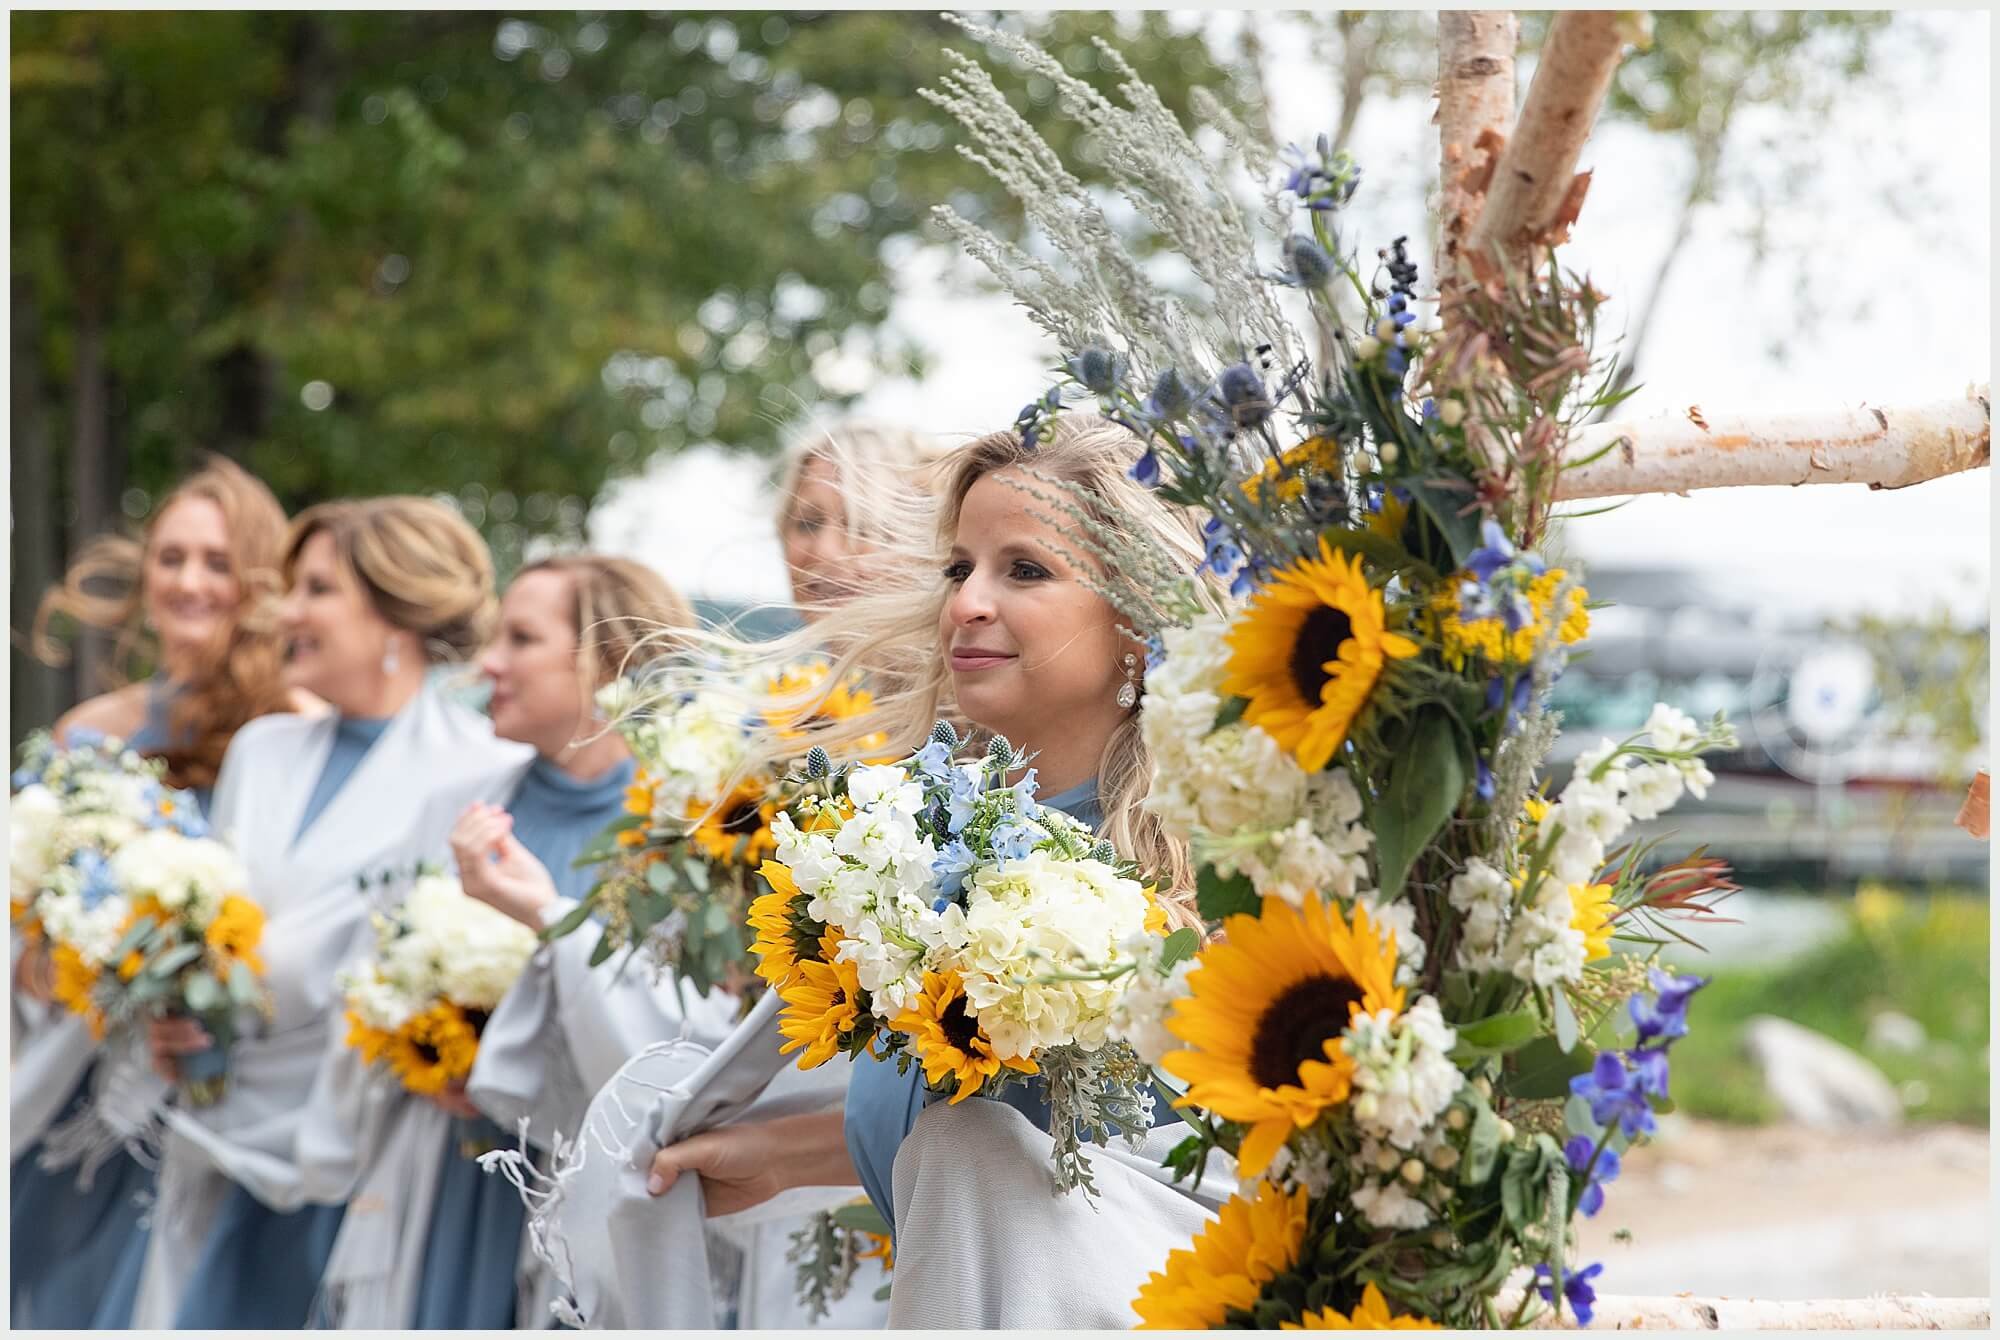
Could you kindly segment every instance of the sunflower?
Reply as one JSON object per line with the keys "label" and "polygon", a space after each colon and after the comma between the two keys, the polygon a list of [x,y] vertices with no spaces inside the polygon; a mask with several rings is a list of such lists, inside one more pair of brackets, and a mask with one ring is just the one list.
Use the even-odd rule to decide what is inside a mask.
{"label": "sunflower", "polygon": [[1569,892],[1572,904],[1572,927],[1583,934],[1586,946],[1585,961],[1592,962],[1609,957],[1612,932],[1612,922],[1620,910],[1612,900],[1613,886],[1606,883],[1585,885],[1570,885]]}
{"label": "sunflower", "polygon": [[770,884],[771,891],[753,900],[748,911],[748,923],[755,934],[751,948],[756,957],[755,972],[775,989],[782,989],[798,973],[799,953],[798,928],[794,918],[794,903],[800,894],[787,866],[767,859],[757,872]]}
{"label": "sunflower", "polygon": [[1250,1127],[1238,1154],[1241,1176],[1260,1175],[1294,1129],[1310,1125],[1325,1109],[1347,1101],[1354,1066],[1340,1039],[1354,1011],[1402,1010],[1404,993],[1392,983],[1397,960],[1393,934],[1379,935],[1362,906],[1356,906],[1352,926],[1314,895],[1296,909],[1277,896],[1263,898],[1261,915],[1236,915],[1225,920],[1222,937],[1204,948],[1188,980],[1189,994],[1176,1003],[1167,1029],[1191,1047],[1165,1056],[1163,1067],[1190,1084],[1178,1107],[1198,1106]]}
{"label": "sunflower", "polygon": [[1303,1187],[1288,1193],[1268,1182],[1260,1182],[1253,1200],[1237,1195],[1221,1206],[1217,1220],[1205,1226],[1188,1247],[1171,1252],[1161,1271],[1154,1272],[1142,1286],[1133,1305],[1141,1320],[1137,1329],[1210,1329],[1223,1325],[1231,1309],[1247,1310],[1257,1303],[1264,1284],[1296,1264],[1306,1231],[1308,1194]]}
{"label": "sunflower", "polygon": [[255,972],[262,973],[265,966],[256,951],[261,939],[265,919],[260,905],[246,898],[234,894],[225,896],[204,937],[209,947],[224,957],[243,961]]}
{"label": "sunflower", "polygon": [[857,1230],[858,1243],[866,1243],[866,1249],[856,1251],[856,1260],[878,1259],[885,1274],[892,1273],[894,1268],[894,1244],[892,1236],[863,1230]]}
{"label": "sunflower", "polygon": [[393,1034],[368,1025],[356,1011],[350,1009],[344,1013],[349,1028],[344,1045],[359,1051],[365,1064],[374,1065],[380,1060],[394,1039]]}
{"label": "sunflower", "polygon": [[99,978],[99,969],[87,962],[73,946],[56,942],[51,949],[51,964],[53,971],[52,997],[71,1011],[85,1018],[94,1037],[101,1038],[104,1030],[104,1020],[90,998]]}
{"label": "sunflower", "polygon": [[725,863],[734,861],[755,868],[777,849],[770,826],[777,809],[776,802],[768,798],[766,785],[747,782],[739,786],[717,806],[712,808],[697,801],[689,803],[686,818],[698,821],[691,835],[693,842],[712,860]]}
{"label": "sunflower", "polygon": [[[808,711],[775,711],[766,713],[766,720],[784,739],[801,738],[813,724],[850,719],[873,709],[872,693],[858,687],[858,680],[850,679],[835,685]],[[804,697],[823,683],[829,670],[825,664],[817,663],[787,670],[769,680],[766,696],[779,699]]]}
{"label": "sunflower", "polygon": [[1322,537],[1319,559],[1304,558],[1277,573],[1234,624],[1226,638],[1231,651],[1223,691],[1250,700],[1241,720],[1265,730],[1309,772],[1323,768],[1344,740],[1375,686],[1386,659],[1416,656],[1417,643],[1386,630],[1383,598],[1365,581],[1359,556],[1341,555]]}
{"label": "sunflower", "polygon": [[1366,1285],[1360,1302],[1350,1314],[1345,1315],[1331,1308],[1305,1313],[1300,1323],[1282,1322],[1279,1330],[1362,1330],[1441,1329],[1435,1322],[1410,1314],[1396,1315],[1391,1313],[1386,1300],[1377,1286],[1372,1282]]}
{"label": "sunflower", "polygon": [[805,1049],[797,1064],[801,1070],[816,1068],[844,1049],[844,1042],[865,1020],[857,967],[852,963],[834,959],[841,941],[837,932],[829,931],[822,938],[820,948],[823,961],[797,960],[797,972],[778,990],[784,1005],[779,1030],[788,1040],[780,1049],[782,1055]]}
{"label": "sunflower", "polygon": [[913,1004],[890,1021],[890,1027],[909,1036],[928,1083],[936,1089],[948,1078],[955,1078],[959,1088],[949,1101],[953,1105],[977,1093],[986,1080],[1006,1068],[1025,1074],[1040,1073],[1037,1064],[1031,1058],[1000,1058],[974,1017],[968,1013],[961,979],[955,971],[925,973],[921,992]]}
{"label": "sunflower", "polygon": [[388,1062],[408,1090],[425,1096],[442,1092],[451,1082],[470,1073],[477,1055],[478,1037],[471,1023],[457,1006],[443,1000],[409,1019],[393,1036],[386,1051]]}
{"label": "sunflower", "polygon": [[643,768],[636,773],[633,783],[625,788],[624,810],[627,814],[645,819],[651,815],[654,803],[654,780]]}

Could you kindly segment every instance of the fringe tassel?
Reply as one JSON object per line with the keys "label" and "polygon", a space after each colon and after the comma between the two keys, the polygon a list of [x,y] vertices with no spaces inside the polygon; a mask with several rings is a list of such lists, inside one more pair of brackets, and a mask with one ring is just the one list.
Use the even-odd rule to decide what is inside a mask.
{"label": "fringe tassel", "polygon": [[567,1244],[554,1220],[564,1200],[567,1183],[585,1163],[587,1151],[584,1140],[566,1141],[558,1131],[551,1135],[549,1172],[537,1168],[528,1146],[529,1119],[523,1116],[517,1126],[518,1148],[491,1150],[476,1157],[483,1171],[504,1177],[518,1192],[528,1212],[527,1228],[529,1244],[535,1256],[549,1267],[558,1288],[550,1310],[561,1323],[581,1329],[587,1324],[573,1302],[575,1270]]}

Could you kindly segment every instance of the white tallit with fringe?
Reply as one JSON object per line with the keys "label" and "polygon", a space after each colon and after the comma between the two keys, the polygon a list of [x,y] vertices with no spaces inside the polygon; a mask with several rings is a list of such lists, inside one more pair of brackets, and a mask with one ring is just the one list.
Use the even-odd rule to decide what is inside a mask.
{"label": "white tallit with fringe", "polygon": [[167,1109],[157,1206],[133,1326],[169,1326],[217,1207],[234,1180],[275,1210],[294,1210],[308,1199],[296,1143],[331,1032],[342,1014],[335,974],[353,952],[371,903],[356,883],[360,875],[408,866],[432,845],[414,829],[433,798],[447,809],[491,793],[530,756],[526,747],[497,740],[484,717],[452,701],[432,681],[395,718],[295,847],[291,840],[333,743],[337,718],[274,715],[246,724],[229,747],[216,788],[211,823],[239,852],[249,873],[250,893],[267,913],[262,946],[274,1012],[269,1024],[233,1045],[226,1097],[208,1109]]}

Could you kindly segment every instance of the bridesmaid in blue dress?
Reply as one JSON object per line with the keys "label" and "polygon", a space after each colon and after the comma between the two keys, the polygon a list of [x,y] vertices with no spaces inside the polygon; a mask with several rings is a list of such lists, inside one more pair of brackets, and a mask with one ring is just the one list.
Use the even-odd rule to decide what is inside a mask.
{"label": "bridesmaid in blue dress", "polygon": [[[170,1109],[161,1201],[138,1286],[134,1324],[189,1329],[303,1326],[343,1215],[344,1205],[298,1205],[298,1174],[289,1164],[317,1060],[339,1011],[335,972],[367,922],[356,880],[401,857],[417,816],[438,796],[475,794],[522,765],[524,751],[495,740],[484,718],[447,698],[430,675],[433,663],[470,653],[483,643],[496,613],[490,559],[478,534],[447,508],[429,499],[394,497],[322,505],[300,515],[285,556],[290,585],[278,619],[287,643],[286,680],[322,696],[335,710],[318,718],[271,717],[235,741],[217,785],[215,822],[234,836],[249,873],[249,891],[266,910],[264,949],[275,1012],[267,1027],[232,1044],[227,1094],[212,1109]],[[173,1082],[184,1060],[215,1045],[194,1020],[154,1020],[148,1038],[156,1069]]]}
{"label": "bridesmaid in blue dress", "polygon": [[[65,713],[54,729],[59,744],[95,735],[117,737],[144,755],[166,759],[168,783],[190,790],[205,813],[218,763],[238,728],[260,714],[312,706],[309,695],[290,696],[280,681],[281,647],[267,620],[255,616],[276,585],[286,523],[282,509],[265,485],[227,460],[218,457],[176,486],[153,515],[140,542],[109,536],[92,544],[42,604],[36,624],[36,651],[54,662],[63,654],[46,632],[54,615],[118,634],[119,662],[136,655],[161,667],[149,677],[84,701]],[[16,1088],[67,1084],[67,1098],[49,1120],[25,1120],[17,1103],[12,1171],[11,1302],[15,1324],[37,1328],[124,1327],[129,1315],[103,1303],[106,1276],[136,1271],[145,1238],[139,1222],[154,1176],[122,1150],[110,1154],[81,1186],[78,1167],[42,1168],[38,1132],[75,1116],[85,1104],[95,1072],[94,1049],[80,1036],[70,1045],[64,1075],[15,1073]],[[45,958],[30,950],[16,959],[17,1014],[46,1002]],[[91,589],[108,581],[126,588],[123,597],[108,597]]]}
{"label": "bridesmaid in blue dress", "polygon": [[[646,652],[645,639],[693,623],[688,603],[655,572],[629,559],[574,554],[524,567],[503,597],[498,635],[478,663],[492,690],[488,708],[497,736],[534,746],[535,756],[504,806],[481,802],[466,809],[451,832],[451,847],[465,891],[539,931],[543,906],[558,898],[579,899],[587,892],[595,872],[575,867],[576,858],[622,814],[636,766],[623,740],[596,711],[594,694]],[[466,1150],[512,1144],[512,1137],[484,1118],[459,1086],[436,1101],[474,1126],[466,1146],[446,1154],[427,1231],[414,1314],[407,1324],[420,1329],[502,1329],[516,1326],[516,1270],[525,1218],[523,1201],[504,1179],[485,1174]]]}
{"label": "bridesmaid in blue dress", "polygon": [[[955,457],[940,499],[941,581],[914,578],[827,616],[819,627],[846,646],[859,646],[862,665],[912,665],[920,641],[928,641],[931,669],[911,682],[873,681],[877,711],[839,725],[843,733],[886,728],[893,744],[882,753],[912,752],[947,694],[970,725],[1032,751],[1043,801],[1080,817],[1157,877],[1171,920],[1193,926],[1191,866],[1186,849],[1141,808],[1151,778],[1135,707],[1143,650],[1119,629],[1124,616],[1102,595],[1108,575],[1084,566],[1062,528],[1023,487],[1048,488],[1026,472],[1057,479],[1116,508],[1094,519],[1116,530],[1140,523],[1154,543],[1185,555],[1190,574],[1202,563],[1198,532],[1185,514],[1129,481],[1124,470],[1141,447],[1128,433],[1103,422],[1068,416],[1032,450],[1010,431],[978,439]],[[657,1153],[648,1187],[659,1196],[685,1171],[700,1174],[709,1215],[739,1212],[793,1186],[860,1183],[884,1218],[895,1223],[891,1173],[897,1153],[929,1099],[918,1072],[864,1059],[856,1062],[844,1113],[811,1114],[705,1132]],[[1001,1100],[1046,1129],[1049,1114],[1030,1089],[1016,1087]],[[1067,1323],[1064,1300],[1051,1300],[1048,1324],[1110,1325],[1086,1309],[1089,1320]],[[1173,1120],[1165,1101],[1156,1101],[1155,1122]],[[1125,1285],[1111,1280],[1107,1298]]]}

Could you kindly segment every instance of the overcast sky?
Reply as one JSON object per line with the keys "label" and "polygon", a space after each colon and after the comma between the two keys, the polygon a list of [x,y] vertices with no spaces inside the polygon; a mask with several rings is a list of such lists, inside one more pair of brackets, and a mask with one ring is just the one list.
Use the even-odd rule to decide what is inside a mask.
{"label": "overcast sky", "polygon": [[[1920,402],[1962,395],[1969,382],[1990,380],[1990,16],[1971,12],[1911,16],[1948,36],[1941,60],[1892,54],[1880,84],[1859,92],[1822,125],[1769,127],[1819,145],[1800,206],[1772,220],[1773,247],[1811,247],[1825,319],[1806,337],[1791,332],[1790,266],[1753,271],[1739,231],[1745,209],[1727,199],[1708,212],[1681,258],[1646,345],[1641,390],[1623,414],[1792,409]],[[1968,617],[1983,617],[1988,601],[1992,472],[1984,470],[1888,494],[1856,486],[1718,490],[1637,500],[1613,515],[1576,522],[1568,541],[1587,561],[1703,568],[1800,610],[1919,609],[1942,601]],[[857,408],[959,438],[1004,425],[1042,387],[1055,350],[1004,297],[971,292],[968,270],[947,251],[923,250],[902,269],[892,323],[929,349],[934,368],[921,385],[899,378],[869,384]],[[786,596],[760,463],[696,450],[611,495],[592,519],[596,544],[647,559],[694,595],[778,601]],[[1643,294],[1667,239],[1687,166],[1676,146],[1630,126],[1601,126],[1582,159],[1596,176],[1566,261],[1614,296],[1609,326],[1616,331]],[[1422,235],[1419,192],[1437,154],[1428,97],[1369,104],[1353,138],[1372,196],[1355,212],[1353,236],[1375,246],[1400,232]],[[1274,121],[1282,138],[1310,141],[1335,102],[1328,75],[1283,42],[1271,44]],[[1917,200],[1888,199],[1890,186],[1923,176]]]}

